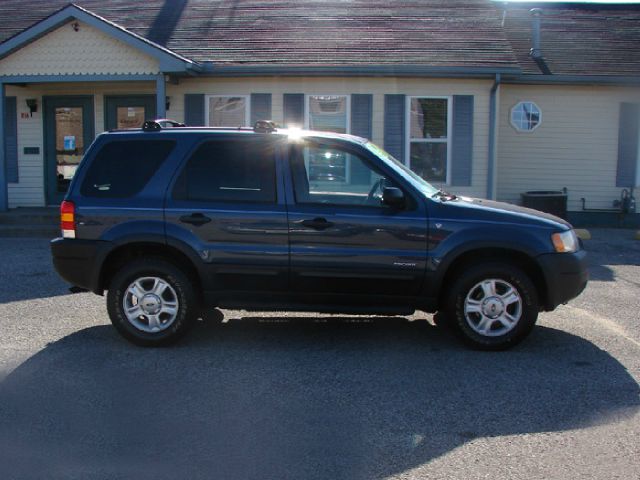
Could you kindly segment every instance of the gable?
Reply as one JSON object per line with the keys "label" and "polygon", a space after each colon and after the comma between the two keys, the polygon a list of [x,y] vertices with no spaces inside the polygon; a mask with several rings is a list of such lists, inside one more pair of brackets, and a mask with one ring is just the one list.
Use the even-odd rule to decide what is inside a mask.
{"label": "gable", "polygon": [[0,76],[13,75],[130,74],[154,74],[160,71],[158,60],[122,42],[83,22],[72,20],[0,60]]}

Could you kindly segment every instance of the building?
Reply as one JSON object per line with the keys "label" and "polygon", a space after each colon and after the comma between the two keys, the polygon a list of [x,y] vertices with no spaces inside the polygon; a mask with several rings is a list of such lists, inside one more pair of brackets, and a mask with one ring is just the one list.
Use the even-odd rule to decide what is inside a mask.
{"label": "building", "polygon": [[544,4],[506,4],[483,0],[416,0],[412,2],[285,0],[279,2],[206,0],[80,1],[78,5],[58,1],[4,0],[0,5],[0,121],[3,133],[0,153],[0,209],[59,204],[81,156],[98,132],[139,125],[144,119],[167,117],[195,125],[247,125],[267,117],[281,124],[347,132],[368,137],[436,185],[460,194],[519,203],[522,191],[567,189],[570,220],[580,223],[614,215],[589,209],[612,209],[614,201],[640,184],[639,113],[640,55],[640,5]]}

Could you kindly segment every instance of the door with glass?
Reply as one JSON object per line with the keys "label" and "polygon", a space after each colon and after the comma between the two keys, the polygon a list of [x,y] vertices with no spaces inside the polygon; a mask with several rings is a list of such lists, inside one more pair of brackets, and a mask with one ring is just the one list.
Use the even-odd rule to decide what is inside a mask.
{"label": "door with glass", "polygon": [[92,96],[60,96],[58,97],[44,97],[44,116],[46,196],[48,204],[55,205],[61,202],[68,189],[77,168],[86,150],[94,139],[94,112]]}
{"label": "door with glass", "polygon": [[155,95],[139,95],[131,96],[128,95],[124,96],[105,96],[105,130],[136,128],[141,127],[145,120],[152,120],[156,118],[156,99]]}

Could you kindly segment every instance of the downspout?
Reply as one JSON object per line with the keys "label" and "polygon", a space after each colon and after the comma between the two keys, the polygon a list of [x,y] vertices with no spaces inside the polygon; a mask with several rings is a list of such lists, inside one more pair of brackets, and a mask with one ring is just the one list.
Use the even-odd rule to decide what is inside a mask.
{"label": "downspout", "polygon": [[5,149],[5,128],[4,124],[5,118],[5,84],[0,81],[0,211],[6,211],[8,208],[8,195],[7,172]]}
{"label": "downspout", "polygon": [[491,199],[496,199],[495,184],[496,147],[497,119],[498,121],[497,110],[497,101],[498,91],[501,81],[501,74],[496,74],[494,82],[490,91],[489,120],[488,164],[487,173],[487,189],[486,198]]}

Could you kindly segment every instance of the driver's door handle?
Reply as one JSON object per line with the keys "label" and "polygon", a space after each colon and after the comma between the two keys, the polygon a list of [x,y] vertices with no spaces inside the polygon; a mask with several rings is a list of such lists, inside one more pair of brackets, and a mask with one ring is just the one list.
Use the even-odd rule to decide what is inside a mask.
{"label": "driver's door handle", "polygon": [[301,223],[303,226],[317,230],[324,230],[333,226],[334,224],[321,217],[316,217],[318,218],[303,220]]}
{"label": "driver's door handle", "polygon": [[179,217],[180,222],[194,225],[195,226],[200,226],[205,224],[211,222],[211,218],[208,217],[201,213],[192,213],[192,214]]}

